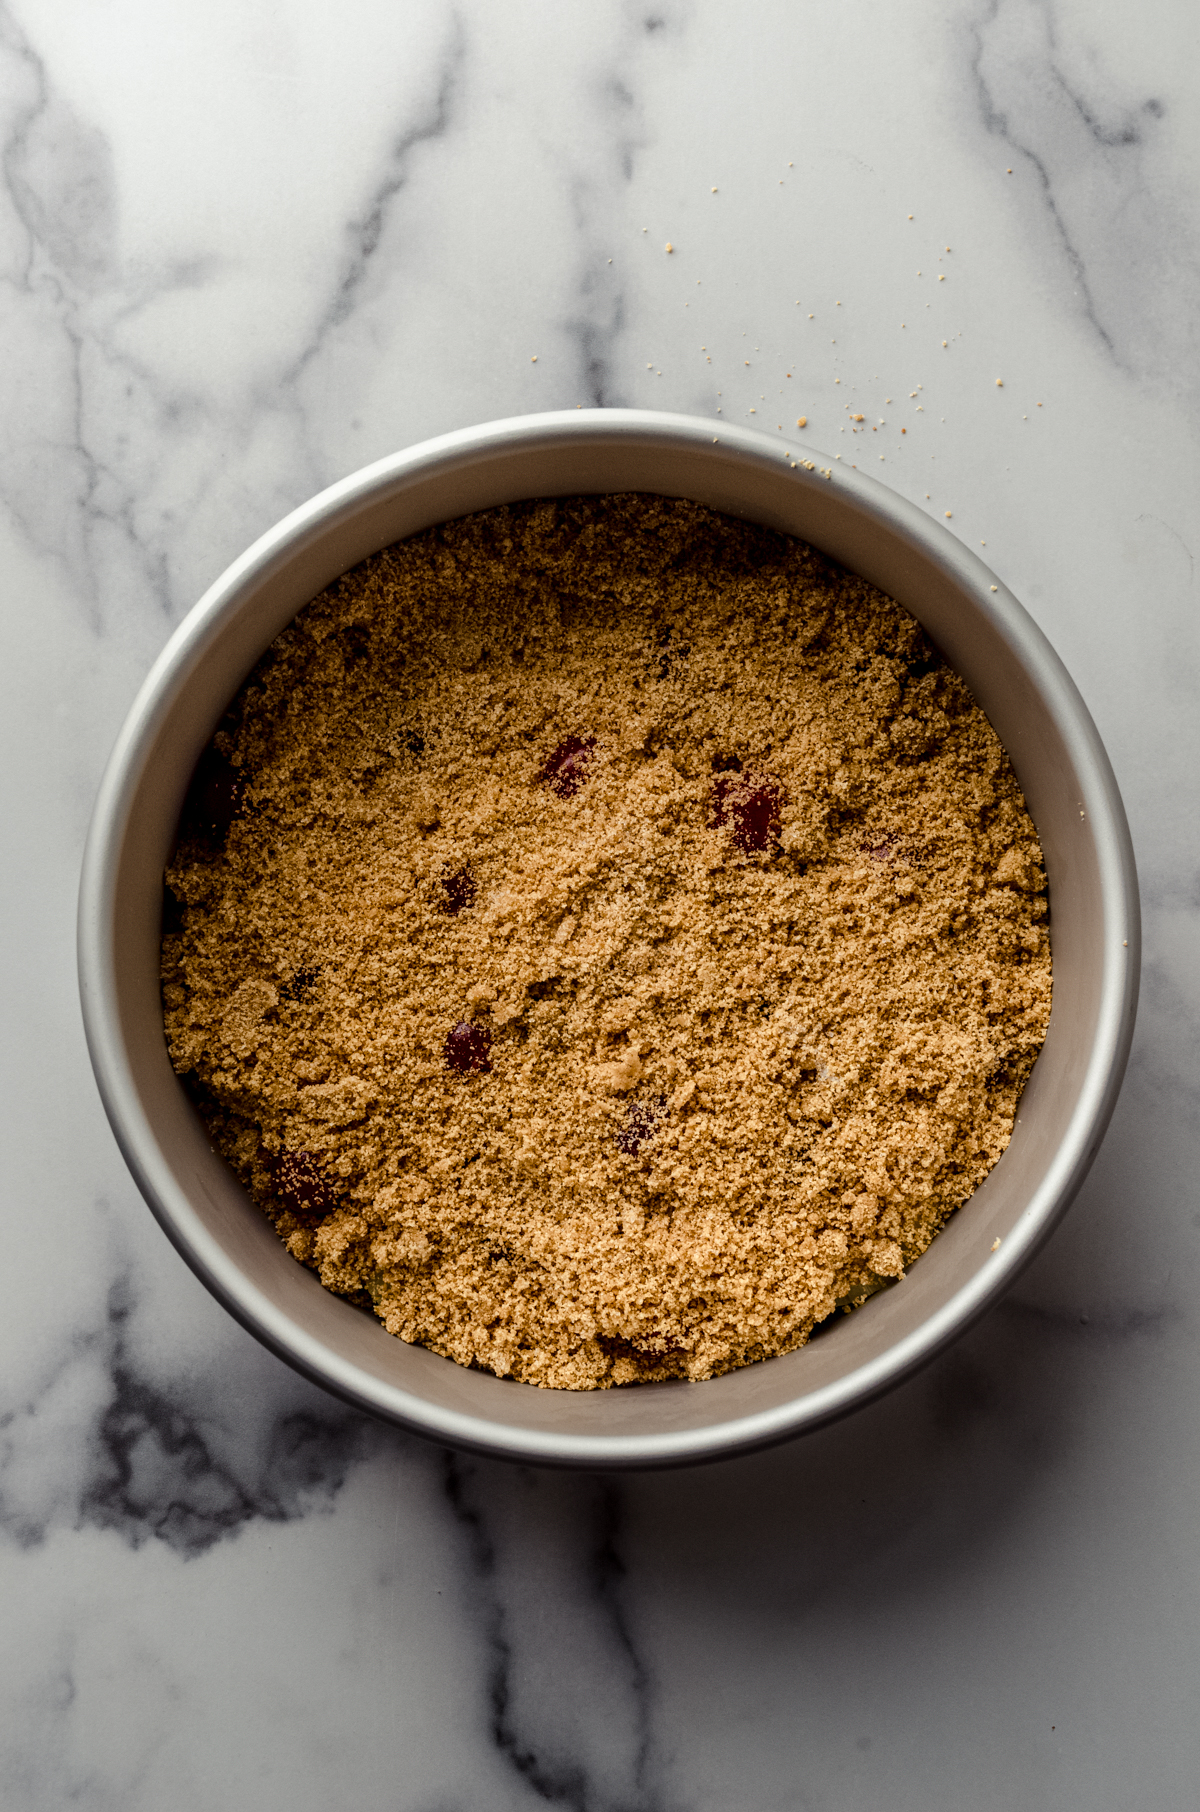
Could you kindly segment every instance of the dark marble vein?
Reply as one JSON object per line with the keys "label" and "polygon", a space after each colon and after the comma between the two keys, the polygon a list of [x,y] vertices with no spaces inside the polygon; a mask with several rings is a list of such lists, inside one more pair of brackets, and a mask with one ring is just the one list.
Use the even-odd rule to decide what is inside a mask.
{"label": "dark marble vein", "polygon": [[540,1757],[536,1748],[516,1727],[512,1714],[512,1687],[513,1645],[507,1629],[504,1607],[495,1587],[496,1553],[481,1509],[469,1501],[465,1463],[457,1454],[446,1452],[444,1480],[446,1498],[465,1536],[472,1569],[484,1592],[482,1630],[487,1656],[487,1690],[490,1735],[498,1751],[541,1800],[570,1807],[575,1812],[590,1812],[586,1778],[581,1768],[552,1767]]}
{"label": "dark marble vein", "polygon": [[21,286],[31,289],[36,273],[36,253],[41,249],[52,266],[75,283],[87,288],[106,280],[114,262],[116,238],[116,195],[112,152],[107,140],[52,91],[44,62],[7,7],[0,7],[0,50],[14,75],[16,96],[0,159],[6,188],[27,236]]}
{"label": "dark marble vein", "polygon": [[989,136],[1000,141],[1017,175],[1032,177],[1041,217],[1069,274],[1077,305],[1105,354],[1126,374],[1163,373],[1183,362],[1189,382],[1196,383],[1195,334],[1172,292],[1196,272],[1196,228],[1161,167],[1159,125],[1168,110],[1159,95],[1129,98],[1119,79],[1087,70],[1080,44],[1064,41],[1052,0],[990,0],[970,29],[969,75],[979,116]]}
{"label": "dark marble vein", "polygon": [[[586,1479],[565,1480],[533,1513],[520,1495],[542,1483],[538,1475],[446,1454],[444,1494],[462,1532],[474,1585],[473,1606],[486,1656],[486,1687],[489,1729],[495,1749],[538,1802],[580,1812],[661,1812],[665,1802],[652,1781],[652,1684],[650,1670],[635,1641],[625,1604],[619,1487]],[[548,1594],[556,1592],[541,1564],[541,1548],[564,1540],[574,1559],[572,1596],[577,1599],[565,1639],[548,1616]],[[601,1726],[602,1755],[571,1749],[574,1703],[582,1695],[593,1723]],[[602,1640],[608,1662],[589,1665],[571,1639],[581,1620]],[[610,1670],[614,1663],[624,1676],[615,1707]],[[541,1680],[540,1690],[530,1690],[530,1676]]]}
{"label": "dark marble vein", "polygon": [[577,230],[589,241],[582,260],[583,268],[578,285],[578,306],[563,324],[567,339],[575,344],[583,400],[595,407],[621,407],[626,401],[616,379],[616,348],[625,324],[625,306],[620,283],[608,266],[592,228],[594,199],[590,184],[578,178],[572,185],[572,205]]}
{"label": "dark marble vein", "polygon": [[[0,372],[0,501],[33,549],[62,563],[94,634],[102,634],[117,599],[149,599],[168,622],[179,613],[175,573],[188,519],[198,506],[208,513],[222,462],[196,464],[197,446],[212,432],[216,447],[242,450],[256,420],[282,410],[298,468],[277,491],[284,508],[329,479],[323,460],[304,453],[309,421],[295,382],[322,353],[329,336],[351,318],[377,258],[394,202],[409,180],[413,156],[448,130],[465,54],[465,36],[456,15],[427,110],[397,136],[375,189],[346,228],[349,245],[313,334],[263,394],[253,389],[238,419],[221,421],[222,406],[183,383],[168,382],[124,346],[140,311],[173,290],[193,288],[213,273],[203,259],[140,274],[120,264],[117,231],[119,204],[113,152],[104,134],[77,116],[57,90],[38,46],[0,1],[0,207],[9,210],[19,257],[0,278],[19,294],[18,341]],[[163,443],[152,465],[146,451],[155,438]],[[244,539],[235,529],[229,552]],[[250,505],[249,522],[263,526]]]}
{"label": "dark marble vein", "polygon": [[[42,1498],[40,1510],[32,1512],[6,1500],[0,1468],[0,1525],[23,1547],[39,1546],[52,1527],[65,1522],[109,1530],[135,1550],[149,1540],[161,1541],[185,1558],[196,1557],[256,1520],[284,1524],[333,1503],[354,1465],[371,1448],[376,1432],[364,1419],[314,1396],[314,1407],[283,1409],[250,1439],[222,1438],[211,1394],[150,1376],[135,1355],[128,1334],[136,1300],[127,1281],[110,1290],[106,1327],[88,1343],[84,1361],[102,1369],[107,1383],[90,1431],[90,1453],[72,1504],[59,1492]],[[16,1419],[11,1411],[0,1419],[0,1431],[10,1439]]]}
{"label": "dark marble vein", "polygon": [[[1112,358],[1118,357],[1113,338],[1101,319],[1090,286],[1085,262],[1065,217],[1046,156],[1016,124],[1010,109],[1002,103],[994,76],[990,80],[983,70],[989,31],[1003,11],[1007,0],[992,0],[984,21],[974,32],[975,48],[970,65],[986,130],[1004,141],[1013,155],[1019,157],[1033,173],[1040,189],[1043,206],[1068,264],[1087,319]],[[1057,89],[1070,99],[1070,92],[1058,71],[1049,63],[1050,74]],[[1047,20],[1047,56],[1052,55],[1054,39]],[[1023,85],[1026,96],[1033,92],[1027,80]]]}
{"label": "dark marble vein", "polygon": [[80,1504],[80,1521],[116,1531],[131,1547],[155,1537],[186,1556],[196,1556],[255,1519],[282,1523],[307,1514],[318,1500],[331,1501],[342,1487],[367,1432],[361,1418],[332,1407],[325,1414],[303,1411],[283,1415],[273,1424],[257,1466],[241,1471],[215,1455],[202,1418],[139,1372],[128,1353],[122,1330],[133,1306],[126,1288],[117,1286],[110,1299],[110,1372],[113,1395],[97,1429],[97,1466]]}
{"label": "dark marble vein", "polygon": [[632,1686],[636,1725],[633,1775],[647,1808],[657,1802],[647,1793],[652,1754],[652,1675],[635,1641],[625,1601],[626,1566],[622,1553],[622,1524],[623,1496],[618,1486],[608,1479],[597,1487],[599,1502],[599,1531],[593,1559],[595,1600],[603,1610],[625,1661]]}
{"label": "dark marble vein", "polygon": [[346,227],[348,247],[337,284],[309,342],[301,349],[286,377],[293,384],[321,352],[330,336],[351,317],[379,252],[394,202],[410,183],[414,157],[423,147],[445,137],[453,121],[467,55],[465,31],[460,16],[453,14],[445,48],[436,71],[436,88],[423,114],[399,133],[390,148],[384,169],[360,213]]}
{"label": "dark marble vein", "polygon": [[650,146],[653,134],[646,107],[639,97],[640,60],[649,45],[656,49],[684,32],[679,17],[659,10],[623,23],[610,66],[593,74],[588,86],[599,144],[598,154],[585,165],[577,158],[570,181],[570,204],[581,251],[578,259],[577,304],[561,325],[576,350],[581,397],[594,407],[622,407],[629,401],[617,378],[619,346],[627,324],[627,307],[619,265],[610,261],[619,237],[612,231],[635,176],[638,153]]}
{"label": "dark marble vein", "polygon": [[6,433],[0,445],[0,495],[31,545],[62,560],[86,603],[94,631],[101,626],[96,551],[97,538],[112,530],[132,556],[141,580],[166,614],[171,610],[165,557],[148,546],[137,527],[135,491],[98,447],[96,430],[115,394],[125,398],[145,388],[145,375],[119,354],[90,318],[97,300],[117,294],[121,282],[117,251],[118,193],[112,148],[102,133],[78,115],[55,90],[41,55],[6,7],[0,7],[0,86],[10,97],[0,157],[4,196],[19,229],[22,260],[1,279],[18,292],[39,369],[40,405],[30,425],[25,387],[29,379],[25,351],[10,346],[2,384]]}

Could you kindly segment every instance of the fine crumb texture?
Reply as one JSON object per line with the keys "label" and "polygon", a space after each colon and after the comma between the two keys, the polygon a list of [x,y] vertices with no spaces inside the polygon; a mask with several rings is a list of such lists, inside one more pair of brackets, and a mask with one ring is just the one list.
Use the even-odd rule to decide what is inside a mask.
{"label": "fine crumb texture", "polygon": [[682,501],[628,494],[504,507],[416,535],[349,572],[298,614],[242,688],[196,773],[168,874],[162,969],[168,1047],[214,1139],[295,1257],[405,1340],[506,1377],[572,1390],[718,1373],[800,1346],[819,1325],[900,1277],[1001,1156],[1050,1015],[1051,973],[1042,853],[1005,753],[975,701],[902,608],[799,543]]}

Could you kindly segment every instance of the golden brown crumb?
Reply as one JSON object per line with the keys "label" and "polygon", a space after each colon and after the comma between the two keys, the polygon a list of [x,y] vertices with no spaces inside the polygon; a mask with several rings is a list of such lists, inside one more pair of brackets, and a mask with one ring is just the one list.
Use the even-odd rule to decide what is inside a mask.
{"label": "golden brown crumb", "polygon": [[214,1139],[296,1258],[399,1335],[466,1364],[545,1386],[580,1388],[713,1374],[802,1345],[815,1325],[901,1276],[1008,1145],[1017,1100],[1046,1032],[1051,980],[1040,848],[1007,760],[984,715],[904,610],[801,544],[681,501],[630,496],[513,505],[425,532],[366,561],[309,604],[267,652],[223,720],[166,878],[176,917],[162,943],[168,1044]]}

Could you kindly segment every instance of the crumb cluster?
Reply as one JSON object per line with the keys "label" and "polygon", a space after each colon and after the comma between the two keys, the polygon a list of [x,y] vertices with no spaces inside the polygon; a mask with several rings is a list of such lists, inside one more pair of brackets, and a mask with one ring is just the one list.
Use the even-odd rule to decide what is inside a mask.
{"label": "crumb cluster", "polygon": [[493,510],[413,536],[351,570],[297,615],[241,689],[196,773],[167,878],[162,967],[167,1043],[215,1142],[296,1258],[399,1335],[463,1363],[546,1387],[589,1388],[676,1377],[700,1379],[800,1346],[821,1323],[902,1275],[1006,1149],[1019,1096],[1045,1036],[1052,985],[1041,850],[1004,751],[971,695],[901,607],[800,543],[680,500],[629,495],[547,501]]}

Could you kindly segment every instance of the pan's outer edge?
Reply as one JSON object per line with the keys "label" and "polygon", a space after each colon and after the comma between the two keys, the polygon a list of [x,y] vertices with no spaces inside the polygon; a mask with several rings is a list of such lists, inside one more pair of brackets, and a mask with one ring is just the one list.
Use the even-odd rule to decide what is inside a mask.
{"label": "pan's outer edge", "polygon": [[[934,1357],[1004,1292],[1051,1232],[1077,1192],[1097,1151],[1119,1093],[1133,1032],[1140,962],[1140,916],[1132,842],[1111,766],[1085,704],[1047,639],[987,568],[939,524],[865,475],[821,464],[752,431],[721,429],[689,417],[613,409],[526,417],[456,432],[383,460],[323,492],[269,531],[219,578],[171,638],[131,708],[101,782],[83,860],[78,915],[79,977],[85,1032],[102,1099],[119,1146],[151,1210],[191,1268],[238,1321],[294,1368],[351,1403],[434,1439],[496,1455],[551,1465],[636,1468],[691,1464],[761,1447],[829,1421],[877,1397]],[[1034,1197],[994,1258],[913,1334],[822,1391],[757,1414],[671,1434],[594,1437],[541,1432],[442,1409],[374,1378],[312,1340],[243,1276],[198,1221],[172,1173],[143,1109],[122,1037],[114,962],[113,885],[140,757],[171,708],[200,650],[243,598],[304,537],[321,535],[387,491],[452,464],[461,469],[515,449],[580,449],[588,441],[704,453],[711,449],[773,476],[785,465],[790,483],[818,486],[908,541],[922,560],[933,561],[995,615],[1069,737],[1093,838],[1105,919],[1101,1007],[1088,1071],[1066,1136]]]}

